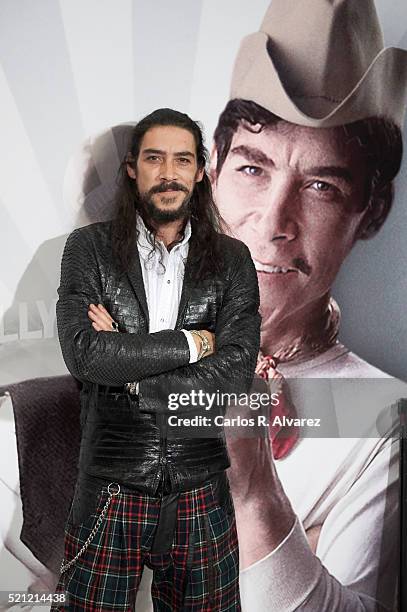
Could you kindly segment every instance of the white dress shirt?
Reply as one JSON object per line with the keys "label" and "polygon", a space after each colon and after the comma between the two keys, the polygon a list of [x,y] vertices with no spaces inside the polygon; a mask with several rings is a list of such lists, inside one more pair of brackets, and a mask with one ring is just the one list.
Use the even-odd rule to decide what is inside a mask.
{"label": "white dress shirt", "polygon": [[[156,248],[152,250],[153,235],[147,229],[139,214],[136,221],[139,234],[137,242],[149,315],[149,333],[157,332],[166,329],[174,329],[176,323],[181,296],[186,261],[189,249],[189,242],[191,235],[191,225],[189,219],[186,225],[182,241],[176,244],[169,252],[161,240],[156,239]],[[181,330],[186,335],[190,352],[190,363],[196,362],[198,358],[198,352],[192,335],[189,331]]]}

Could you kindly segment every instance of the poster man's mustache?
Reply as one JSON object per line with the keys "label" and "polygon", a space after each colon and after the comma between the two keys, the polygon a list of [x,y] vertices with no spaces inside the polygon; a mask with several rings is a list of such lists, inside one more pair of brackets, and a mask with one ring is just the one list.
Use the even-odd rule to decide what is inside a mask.
{"label": "poster man's mustache", "polygon": [[299,257],[300,258],[295,258],[293,261],[294,266],[300,271],[306,275],[309,276],[312,270],[312,268],[304,259]]}

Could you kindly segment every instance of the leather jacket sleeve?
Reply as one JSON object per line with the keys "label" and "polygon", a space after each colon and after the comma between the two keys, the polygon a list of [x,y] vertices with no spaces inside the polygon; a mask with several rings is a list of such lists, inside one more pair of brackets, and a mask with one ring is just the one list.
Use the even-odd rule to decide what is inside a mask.
{"label": "leather jacket sleeve", "polygon": [[151,410],[166,411],[169,393],[188,393],[192,390],[213,393],[217,391],[236,394],[248,392],[253,380],[260,340],[259,294],[257,276],[247,245],[240,242],[240,251],[234,262],[221,308],[218,314],[215,331],[215,353],[194,363],[140,381],[140,395]]}
{"label": "leather jacket sleeve", "polygon": [[179,330],[168,330],[152,333],[133,334],[129,333],[97,332],[87,314],[89,303],[103,303],[103,286],[106,280],[102,277],[95,252],[87,233],[76,228],[68,237],[61,262],[61,278],[58,290],[59,298],[56,307],[58,334],[62,352],[67,368],[74,377],[82,381],[117,386],[179,367],[189,363],[189,347],[184,333]]}

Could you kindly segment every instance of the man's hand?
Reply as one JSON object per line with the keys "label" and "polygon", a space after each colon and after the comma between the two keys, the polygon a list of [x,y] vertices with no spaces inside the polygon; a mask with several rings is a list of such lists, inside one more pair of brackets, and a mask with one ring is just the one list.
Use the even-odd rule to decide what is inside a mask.
{"label": "man's hand", "polygon": [[92,320],[92,324],[93,328],[97,331],[115,331],[112,326],[112,321],[114,321],[108,312],[101,303],[97,305],[94,304],[89,304],[88,317]]}
{"label": "man's hand", "polygon": [[[231,463],[228,474],[235,509],[239,543],[241,570],[249,566],[273,551],[289,533],[295,521],[295,515],[282,486],[275,467],[268,434],[268,427],[255,426],[248,431],[248,427],[233,428],[225,427],[227,445]],[[230,417],[239,415],[243,418],[257,418],[257,413],[247,407],[235,406],[229,408],[226,416]]]}
{"label": "man's hand", "polygon": [[[207,351],[203,357],[209,356],[210,355],[214,353],[215,349],[215,334],[207,330],[198,330],[202,335],[206,337],[210,344],[210,350]],[[198,354],[198,356],[201,350],[201,341],[199,337],[194,334],[192,334],[197,350]]]}

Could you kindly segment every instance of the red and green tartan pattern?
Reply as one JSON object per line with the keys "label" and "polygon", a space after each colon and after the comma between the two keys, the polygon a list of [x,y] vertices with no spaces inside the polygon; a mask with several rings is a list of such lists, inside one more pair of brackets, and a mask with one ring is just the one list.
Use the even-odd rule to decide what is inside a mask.
{"label": "red and green tartan pattern", "polygon": [[[122,611],[133,611],[144,564],[153,569],[152,593],[154,612],[237,612],[241,611],[238,580],[239,570],[237,535],[232,501],[230,495],[225,505],[220,505],[214,495],[212,483],[179,494],[176,523],[172,544],[166,553],[150,553],[160,513],[161,499],[127,489],[121,491],[118,496],[112,498],[107,515],[86,551],[66,573],[61,575],[55,592],[66,594],[66,603],[50,609],[89,612]],[[67,525],[65,536],[65,562],[70,561],[84,544],[108,497],[107,488],[103,487],[97,510],[84,522],[76,526]]]}

